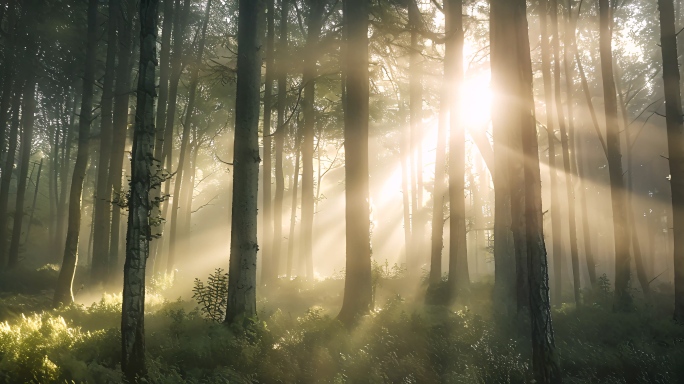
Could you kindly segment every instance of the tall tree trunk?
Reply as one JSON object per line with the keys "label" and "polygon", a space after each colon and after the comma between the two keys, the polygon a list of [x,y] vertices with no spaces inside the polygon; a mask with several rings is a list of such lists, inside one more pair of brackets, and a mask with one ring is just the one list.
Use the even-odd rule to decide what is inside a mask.
{"label": "tall tree trunk", "polygon": [[[462,0],[450,0],[445,3],[445,12],[448,37],[445,46],[445,63],[450,70],[447,76],[449,86],[452,90],[453,97],[449,98],[450,112],[449,167],[450,234],[449,267],[449,291],[452,299],[455,298],[457,289],[469,288],[470,280],[468,266],[466,235],[466,225],[464,185],[465,159],[465,129],[460,118],[460,92],[463,76],[463,48],[464,40],[462,6]],[[422,218],[417,225],[422,226]],[[419,173],[423,172],[419,168]],[[421,152],[419,148],[419,157]]]}
{"label": "tall tree trunk", "polygon": [[681,95],[679,87],[680,74],[678,64],[677,41],[672,0],[659,0],[658,5],[660,16],[661,44],[663,64],[663,77],[665,89],[667,134],[668,138],[668,145],[673,218],[674,246],[675,304],[674,319],[678,322],[684,322],[684,236],[682,232],[684,225],[684,126],[682,116]]}
{"label": "tall tree trunk", "polygon": [[258,131],[260,99],[261,68],[262,56],[261,48],[262,40],[260,24],[263,18],[263,5],[261,1],[239,0],[237,78],[235,119],[235,130],[233,178],[233,197],[231,227],[231,243],[229,272],[228,299],[225,323],[232,323],[256,316],[256,271],[258,246],[257,241],[257,208],[259,159],[259,144]]}
{"label": "tall tree trunk", "polygon": [[408,0],[408,21],[411,32],[411,43],[409,51],[409,104],[410,138],[411,199],[411,226],[412,232],[411,249],[408,254],[411,261],[407,265],[410,274],[417,275],[420,267],[425,261],[425,255],[422,249],[424,242],[424,229],[425,224],[422,219],[423,198],[422,194],[423,184],[422,137],[423,94],[422,89],[422,43],[420,33],[420,28],[422,24],[422,16],[415,0]]}
{"label": "tall tree trunk", "polygon": [[95,194],[93,226],[93,257],[91,265],[91,279],[96,284],[104,283],[108,267],[109,241],[111,214],[111,191],[107,190],[109,164],[110,162],[113,131],[112,127],[115,62],[117,47],[117,34],[116,27],[119,9],[119,0],[109,0],[107,52],[102,96],[100,105],[101,113],[101,120],[100,141],[97,174],[97,185]]}
{"label": "tall tree trunk", "polygon": [[624,310],[631,307],[631,297],[628,291],[630,274],[629,236],[627,218],[627,211],[623,178],[623,172],[621,158],[621,150],[617,111],[617,98],[613,72],[612,37],[611,27],[613,18],[608,0],[599,0],[601,70],[602,74],[604,94],[604,102],[606,121],[606,143],[610,182],[613,217],[615,252],[615,298],[614,309],[619,310]]}
{"label": "tall tree trunk", "polygon": [[343,3],[343,10],[346,41],[346,50],[343,64],[345,81],[344,118],[346,201],[345,211],[346,229],[346,268],[343,304],[338,319],[348,326],[352,325],[358,317],[371,309],[372,298],[370,228],[368,142],[369,107],[368,36],[368,0],[348,0]]}
{"label": "tall tree trunk", "polygon": [[[183,55],[185,34],[187,26],[187,15],[189,14],[190,0],[184,0],[182,7],[180,0],[176,0],[174,8],[173,45],[173,49],[170,60],[170,73],[168,97],[166,115],[166,120],[163,125],[164,129],[162,156],[160,160],[168,172],[173,172],[173,152],[174,142],[173,137],[177,106],[177,100],[178,88],[183,69]],[[162,223],[169,217],[168,207],[169,203],[168,199],[162,203]],[[171,179],[169,178],[165,181],[163,194],[168,197],[171,193]],[[158,125],[162,126],[161,121]],[[167,259],[167,268],[169,264]]]}
{"label": "tall tree trunk", "polygon": [[290,225],[288,243],[288,248],[286,274],[287,278],[290,279],[293,266],[294,253],[295,233],[296,222],[297,202],[299,180],[300,162],[300,158],[299,137],[298,133],[295,133],[295,143],[294,148],[296,152],[295,164],[291,188],[292,195]]}
{"label": "tall tree trunk", "polygon": [[317,75],[318,43],[322,25],[325,0],[309,0],[310,8],[307,23],[306,55],[304,61],[303,76],[302,80],[304,89],[303,110],[304,117],[302,151],[302,208],[301,231],[301,245],[300,252],[306,264],[306,279],[313,280],[312,245],[314,210],[314,179],[313,164],[315,116],[315,84]]}
{"label": "tall tree trunk", "polygon": [[275,42],[275,0],[266,0],[266,22],[267,26],[266,43],[266,59],[265,88],[263,102],[263,172],[262,181],[263,187],[262,196],[263,200],[262,204],[264,213],[262,220],[262,240],[262,266],[261,283],[265,285],[277,280],[279,269],[275,261],[272,248],[273,224],[272,187],[272,148],[271,125],[273,105],[273,85],[275,74],[274,46]]}
{"label": "tall tree trunk", "polygon": [[8,217],[9,193],[14,166],[19,133],[21,99],[23,87],[21,79],[15,79],[13,86],[13,93],[11,105],[12,115],[10,124],[8,149],[2,171],[2,178],[0,178],[0,267],[5,267],[8,260],[9,251],[7,248],[7,243],[9,232],[7,228]]}
{"label": "tall tree trunk", "polygon": [[178,167],[176,171],[173,198],[173,203],[171,212],[169,248],[167,268],[167,272],[171,272],[174,268],[175,264],[175,260],[178,223],[178,217],[179,205],[182,199],[181,188],[184,182],[186,183],[190,180],[183,174],[188,172],[189,158],[188,148],[190,141],[190,136],[194,113],[197,89],[199,82],[199,70],[202,63],[203,55],[206,39],[206,33],[210,14],[211,0],[209,0],[205,9],[205,13],[198,47],[196,60],[191,73],[187,109],[183,125],[183,132],[180,151]]}
{"label": "tall tree trunk", "polygon": [[[575,172],[572,168],[571,155],[571,147],[570,136],[574,134],[573,109],[574,74],[573,74],[572,37],[574,34],[574,26],[572,18],[571,0],[567,0],[566,5],[567,11],[564,24],[565,28],[564,45],[564,67],[565,75],[568,116],[567,126],[563,124],[560,125],[561,135],[561,144],[563,152],[563,160],[565,176],[566,190],[568,202],[568,221],[570,241],[571,258],[573,278],[573,291],[576,306],[581,304],[580,289],[581,289],[577,237],[574,183]],[[558,24],[557,13],[555,23]],[[563,105],[558,105],[561,109]]]}
{"label": "tall tree trunk", "polygon": [[493,104],[502,110],[498,111],[499,118],[508,117],[507,121],[511,129],[520,132],[509,137],[513,140],[521,140],[521,148],[523,153],[525,202],[525,245],[528,257],[529,297],[533,360],[533,371],[536,382],[545,384],[562,383],[559,361],[555,348],[550,309],[546,249],[544,241],[543,230],[539,153],[533,95],[533,83],[526,13],[526,2],[522,0],[494,0],[491,4],[490,26],[491,30],[492,76],[493,84],[497,84],[497,90],[501,103]]}
{"label": "tall tree trunk", "polygon": [[7,34],[5,42],[4,53],[2,68],[2,92],[0,96],[0,161],[4,160],[5,149],[7,139],[6,135],[7,131],[6,127],[9,119],[9,111],[10,103],[13,98],[12,92],[15,72],[16,38],[16,0],[9,0],[7,22]]}
{"label": "tall tree trunk", "polygon": [[132,151],[129,209],[126,243],[121,331],[122,339],[122,369],[129,382],[135,382],[146,375],[144,320],[145,298],[145,280],[146,262],[149,255],[149,243],[151,234],[150,221],[151,206],[159,203],[150,201],[153,168],[152,161],[155,144],[155,114],[154,107],[156,95],[155,76],[157,61],[157,50],[156,46],[158,14],[158,0],[141,0],[139,8],[140,28],[140,52],[135,119],[135,127]]}
{"label": "tall tree trunk", "polygon": [[93,93],[95,72],[97,41],[97,26],[98,0],[88,0],[87,21],[88,29],[81,104],[79,122],[77,155],[72,178],[69,200],[68,222],[63,261],[55,290],[54,301],[55,306],[73,303],[73,297],[72,286],[78,258],[78,247],[81,219],[81,201],[83,186],[87,168],[88,158],[90,128],[92,120]]}
{"label": "tall tree trunk", "polygon": [[[121,10],[118,17],[119,47],[114,100],[113,121],[112,152],[111,154],[107,187],[107,191],[112,191],[112,213],[110,235],[109,255],[108,255],[110,270],[116,270],[119,258],[121,217],[120,195],[122,188],[122,178],[124,153],[129,121],[129,98],[131,91],[131,70],[133,65],[132,54],[132,35],[134,14],[133,10],[134,6],[132,0],[120,0]],[[115,274],[110,274],[109,278],[116,278]]]}
{"label": "tall tree trunk", "polygon": [[58,237],[55,249],[62,249],[64,246],[64,242],[66,235],[65,228],[67,215],[68,203],[67,197],[69,193],[70,177],[71,151],[75,128],[76,115],[77,95],[81,92],[79,91],[70,93],[69,101],[70,107],[66,109],[70,116],[65,118],[63,128],[60,169],[59,175],[60,179],[60,187],[58,207],[57,211],[58,219],[56,232]]}
{"label": "tall tree trunk", "polygon": [[[558,193],[557,171],[555,141],[556,141],[553,117],[554,105],[557,111],[560,125],[564,127],[564,116],[560,99],[560,60],[558,50],[558,39],[557,22],[552,23],[552,38],[553,44],[549,45],[549,36],[547,32],[548,15],[552,15],[552,21],[557,19],[557,0],[541,0],[539,9],[540,15],[542,58],[542,71],[544,79],[544,83],[547,125],[549,166],[550,178],[550,208],[552,240],[552,249],[554,272],[553,302],[559,305],[562,303],[562,262],[560,208]],[[553,59],[556,75],[551,78],[551,63]],[[552,82],[555,82],[555,96],[552,90]]]}
{"label": "tall tree trunk", "polygon": [[[154,157],[156,166],[160,176],[163,176],[162,169],[164,168],[163,159],[164,137],[164,123],[166,119],[166,114],[167,102],[169,94],[169,80],[171,48],[171,36],[174,18],[174,0],[163,0],[163,19],[161,37],[161,47],[159,57],[159,79],[157,109],[155,119],[157,131]],[[155,273],[158,269],[161,263],[157,263],[159,255],[157,251],[160,247],[162,241],[161,236],[164,223],[160,219],[162,214],[160,204],[156,204],[151,208],[153,209],[152,216],[157,224],[152,227],[153,237],[150,243],[150,256],[152,259]],[[153,201],[159,201],[162,197],[162,186],[153,189],[152,196]]]}
{"label": "tall tree trunk", "polygon": [[37,200],[39,190],[41,173],[43,166],[43,158],[41,158],[38,168],[36,180],[35,185],[35,190],[33,199],[31,212],[27,226],[27,231],[24,242],[28,242],[29,237],[30,235],[31,225],[33,221]]}
{"label": "tall tree trunk", "polygon": [[[281,9],[279,34],[280,33],[277,51],[279,61],[276,66],[278,90],[277,101],[277,125],[274,133],[275,149],[275,193],[273,207],[273,220],[272,263],[278,268],[280,265],[282,246],[282,233],[284,186],[283,157],[283,151],[285,135],[287,128],[285,125],[287,96],[287,67],[284,63],[288,49],[288,26],[289,0],[281,0]],[[291,272],[291,260],[288,256],[288,267],[286,274],[289,280]],[[290,237],[290,243],[294,238]]]}

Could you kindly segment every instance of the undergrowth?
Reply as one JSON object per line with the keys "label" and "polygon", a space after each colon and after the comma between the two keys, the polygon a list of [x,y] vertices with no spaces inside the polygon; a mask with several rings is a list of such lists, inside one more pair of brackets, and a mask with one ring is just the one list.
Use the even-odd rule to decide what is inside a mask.
{"label": "undergrowth", "polygon": [[[195,302],[161,300],[151,292],[146,319],[146,341],[150,383],[530,383],[530,351],[527,327],[522,320],[503,319],[513,326],[505,327],[483,308],[492,306],[479,298],[488,296],[492,286],[479,284],[471,288],[473,307],[453,311],[440,306],[428,306],[396,296],[378,303],[377,310],[364,318],[356,329],[350,332],[331,316],[334,307],[314,306],[303,312],[296,313],[283,306],[273,311],[266,310],[262,297],[259,319],[247,327],[230,327],[207,318]],[[640,304],[630,313],[614,313],[601,293],[579,308],[564,306],[554,311],[556,339],[567,383],[684,383],[684,328],[669,320],[669,293],[656,292],[650,305]],[[15,383],[33,382],[38,383],[59,382],[120,383],[120,335],[119,331],[121,300],[119,295],[109,295],[88,307],[75,305],[53,310],[30,312],[0,325],[0,382]],[[277,297],[297,296],[303,293],[300,281],[281,284]]]}

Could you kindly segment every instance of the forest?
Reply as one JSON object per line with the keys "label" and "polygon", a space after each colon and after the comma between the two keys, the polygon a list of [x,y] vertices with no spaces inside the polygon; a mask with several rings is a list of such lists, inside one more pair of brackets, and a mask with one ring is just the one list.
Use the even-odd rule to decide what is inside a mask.
{"label": "forest", "polygon": [[684,51],[684,0],[0,0],[0,383],[606,383],[611,384],[684,383],[684,118],[679,60]]}

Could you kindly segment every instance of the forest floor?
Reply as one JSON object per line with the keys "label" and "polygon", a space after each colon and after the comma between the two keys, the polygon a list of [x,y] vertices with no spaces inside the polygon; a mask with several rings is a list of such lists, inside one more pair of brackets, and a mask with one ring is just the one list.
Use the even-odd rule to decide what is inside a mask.
{"label": "forest floor", "polygon": [[[421,288],[411,291],[403,278],[387,275],[376,280],[376,311],[363,318],[353,331],[346,330],[334,317],[340,305],[343,281],[338,278],[312,283],[282,280],[259,297],[259,317],[241,326],[228,327],[211,319],[221,317],[221,307],[199,304],[188,289],[180,299],[169,301],[163,293],[173,292],[171,281],[155,280],[148,294],[145,324],[149,376],[146,382],[161,383],[531,383],[529,328],[525,318],[492,316],[491,283],[475,283],[458,306],[450,308],[424,305]],[[120,371],[120,295],[105,295],[90,305],[74,305],[57,309],[50,308],[55,272],[51,267],[0,276],[0,383],[57,382],[122,383]],[[584,292],[584,306],[566,305],[554,308],[553,323],[566,383],[684,383],[684,327],[671,321],[671,287],[661,285],[647,304],[636,295],[634,311],[626,313],[612,313],[609,286],[596,292]],[[211,280],[204,279],[203,288],[196,288],[206,302],[220,297],[222,293],[211,288]],[[221,275],[213,275],[214,279],[221,285]]]}

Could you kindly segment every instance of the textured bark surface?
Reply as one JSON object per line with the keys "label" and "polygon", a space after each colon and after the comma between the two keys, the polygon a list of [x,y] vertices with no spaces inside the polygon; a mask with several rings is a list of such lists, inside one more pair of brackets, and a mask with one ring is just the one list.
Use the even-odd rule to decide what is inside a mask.
{"label": "textured bark surface", "polygon": [[129,382],[135,382],[146,375],[144,314],[145,304],[145,275],[151,232],[149,218],[151,211],[150,190],[152,182],[153,158],[155,143],[155,110],[156,86],[157,42],[158,0],[140,0],[139,7],[140,33],[140,54],[137,89],[137,99],[135,113],[135,123],[131,162],[131,172],[129,210],[126,241],[126,257],[124,267],[124,280],[121,330],[122,340],[122,356],[121,367]]}
{"label": "textured bark surface", "polygon": [[684,322],[684,236],[682,232],[684,228],[684,126],[682,118],[681,95],[679,87],[680,75],[677,58],[677,33],[675,27],[673,4],[673,0],[659,0],[658,5],[660,16],[661,44],[663,64],[663,79],[665,87],[666,113],[671,188],[673,217],[674,243],[675,308],[674,313],[675,321]]}
{"label": "textured bark surface", "polygon": [[11,105],[12,116],[10,123],[8,140],[8,148],[2,170],[2,178],[0,178],[0,268],[4,268],[7,264],[9,251],[7,247],[9,231],[7,229],[8,215],[9,193],[11,182],[11,177],[14,172],[14,165],[19,133],[21,98],[23,88],[21,79],[15,79]]}
{"label": "textured bark surface", "polygon": [[346,50],[343,63],[345,81],[344,118],[345,175],[346,187],[345,195],[346,245],[346,271],[343,304],[337,318],[350,327],[359,317],[370,310],[372,301],[369,190],[368,139],[369,107],[368,36],[368,0],[348,0],[343,3],[344,23],[346,30]]}
{"label": "textured bark surface", "polygon": [[69,199],[68,221],[62,265],[60,271],[54,297],[54,306],[73,303],[73,297],[72,286],[78,258],[78,247],[81,218],[81,198],[84,179],[86,174],[88,159],[90,126],[92,118],[93,94],[96,58],[97,38],[97,22],[98,0],[89,0],[87,15],[88,31],[87,38],[80,113],[79,119],[77,156],[72,177]]}
{"label": "textured bark surface", "polygon": [[304,88],[303,108],[304,122],[302,136],[302,209],[300,253],[306,264],[306,279],[313,280],[313,265],[312,261],[314,205],[314,176],[313,167],[315,115],[315,85],[317,74],[317,62],[319,53],[317,47],[320,36],[325,2],[324,0],[308,0],[310,8],[307,20],[306,56],[305,54],[302,80]]}
{"label": "textured bark surface", "polygon": [[615,252],[615,295],[614,310],[624,310],[630,308],[632,300],[629,292],[630,268],[629,239],[626,202],[624,185],[621,149],[617,110],[617,96],[613,72],[612,37],[611,25],[613,20],[609,0],[599,0],[600,38],[600,51],[604,96],[604,104],[606,120],[606,143],[610,182],[613,217]]}
{"label": "textured bark surface", "polygon": [[101,102],[101,118],[100,141],[97,166],[97,181],[94,202],[93,237],[93,254],[91,266],[91,278],[94,284],[103,283],[109,266],[108,259],[111,212],[111,190],[107,191],[112,139],[112,127],[115,62],[117,47],[117,32],[116,27],[119,8],[119,0],[109,0],[107,46],[107,50]]}
{"label": "textured bark surface", "polygon": [[466,235],[465,192],[464,180],[465,176],[465,128],[461,121],[460,104],[460,90],[463,79],[463,46],[464,42],[462,0],[450,0],[445,3],[445,11],[450,35],[446,42],[445,49],[445,65],[449,66],[451,71],[449,85],[452,90],[453,98],[450,98],[449,145],[449,176],[450,230],[449,269],[449,290],[452,301],[458,290],[469,287],[470,281],[468,266]]}
{"label": "textured bark surface", "polygon": [[263,2],[259,0],[239,0],[238,32],[237,85],[236,93],[234,157],[233,164],[233,198],[231,228],[231,240],[229,274],[228,299],[225,323],[231,323],[256,316],[256,271],[258,246],[257,241],[257,215],[259,155],[258,125],[259,121],[262,48],[259,23],[263,10]]}

